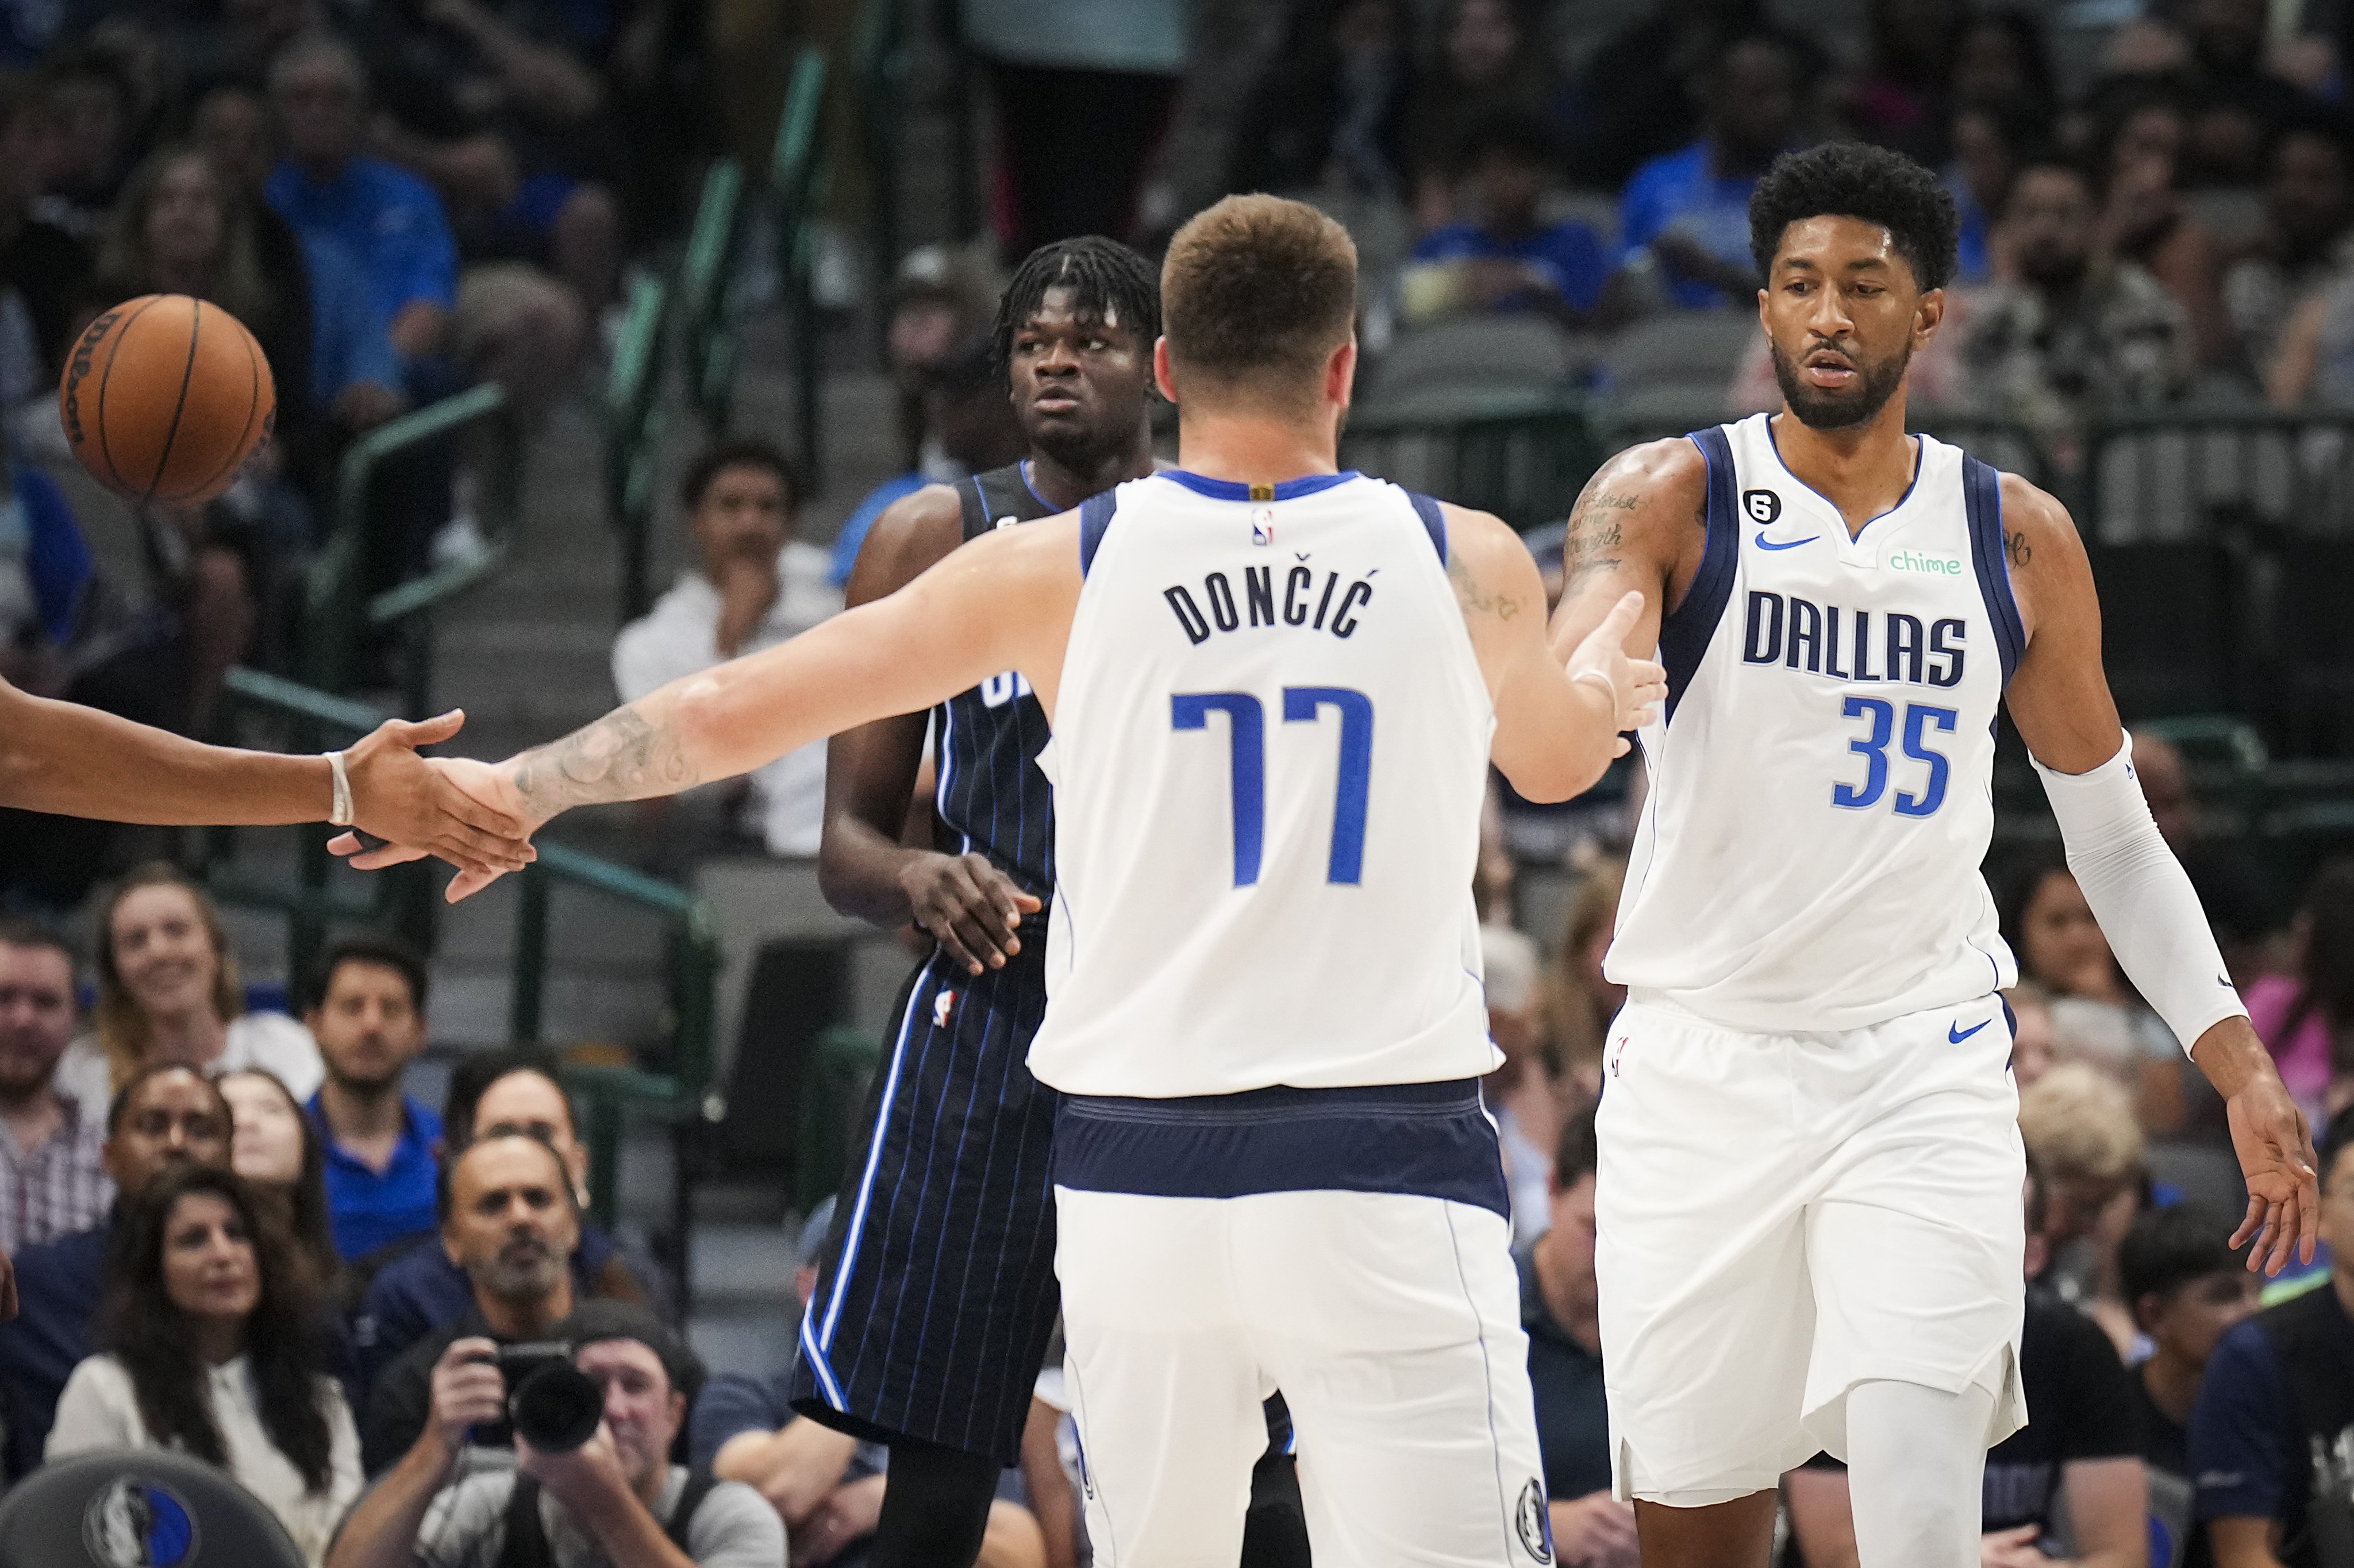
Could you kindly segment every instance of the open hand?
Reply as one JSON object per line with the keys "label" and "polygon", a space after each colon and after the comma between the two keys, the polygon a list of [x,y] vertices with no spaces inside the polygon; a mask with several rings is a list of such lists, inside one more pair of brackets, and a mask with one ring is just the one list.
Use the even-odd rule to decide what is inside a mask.
{"label": "open hand", "polygon": [[2253,1238],[2247,1266],[2273,1277],[2296,1255],[2300,1262],[2310,1263],[2317,1242],[2319,1201],[2316,1158],[2307,1124],[2275,1073],[2253,1075],[2226,1100],[2228,1126],[2249,1193],[2249,1209],[2229,1243],[2235,1247]]}
{"label": "open hand", "polygon": [[[364,832],[412,850],[401,861],[432,853],[466,872],[495,874],[523,867],[536,855],[527,842],[530,828],[518,811],[460,787],[448,772],[449,759],[427,759],[418,755],[418,747],[448,740],[463,726],[463,712],[456,710],[425,721],[389,720],[344,753],[352,791],[355,825]],[[336,853],[354,853],[359,849],[356,835],[346,834],[335,842],[353,846]],[[354,863],[373,868],[364,858]]]}
{"label": "open hand", "polygon": [[[509,870],[515,870],[537,856],[526,839],[545,820],[529,811],[513,785],[508,767],[463,758],[432,758],[425,764],[440,779],[441,788],[475,807],[515,822],[524,837],[523,857],[512,864],[491,863],[462,864],[444,895],[453,904],[489,885]],[[331,852],[348,858],[355,869],[376,870],[420,859],[426,852],[411,842],[387,836],[387,842],[371,846],[357,833],[346,833],[329,842]]]}
{"label": "open hand", "polygon": [[1628,748],[1623,732],[1642,728],[1657,721],[1667,694],[1664,666],[1654,660],[1631,658],[1625,651],[1625,641],[1644,612],[1645,598],[1639,590],[1629,590],[1571,653],[1566,668],[1571,680],[1598,686],[1606,684],[1614,703],[1614,727],[1621,733],[1613,755],[1623,755]]}

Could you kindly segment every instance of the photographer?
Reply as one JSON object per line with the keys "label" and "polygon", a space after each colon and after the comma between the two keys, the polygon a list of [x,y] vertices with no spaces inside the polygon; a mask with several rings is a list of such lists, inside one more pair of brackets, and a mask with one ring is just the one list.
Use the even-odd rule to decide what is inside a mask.
{"label": "photographer", "polygon": [[[434,1446],[436,1431],[450,1428],[443,1373],[453,1341],[471,1340],[502,1344],[546,1339],[554,1323],[572,1313],[576,1298],[568,1263],[578,1243],[580,1220],[570,1172],[559,1153],[543,1137],[518,1133],[490,1137],[471,1145],[443,1167],[436,1194],[440,1221],[440,1247],[469,1277],[472,1297],[462,1316],[412,1345],[381,1374],[370,1393],[362,1434],[363,1464],[371,1477]],[[504,1446],[504,1435],[483,1446]]]}
{"label": "photographer", "polygon": [[[703,1371],[693,1352],[652,1313],[631,1304],[597,1300],[553,1327],[557,1346],[497,1346],[477,1336],[453,1340],[433,1367],[433,1419],[410,1452],[354,1510],[328,1558],[328,1568],[535,1564],[548,1568],[784,1568],[783,1526],[757,1491],[670,1461]],[[513,1414],[517,1466],[480,1471],[446,1485],[471,1428],[501,1423]],[[567,1344],[570,1363],[533,1364]]]}

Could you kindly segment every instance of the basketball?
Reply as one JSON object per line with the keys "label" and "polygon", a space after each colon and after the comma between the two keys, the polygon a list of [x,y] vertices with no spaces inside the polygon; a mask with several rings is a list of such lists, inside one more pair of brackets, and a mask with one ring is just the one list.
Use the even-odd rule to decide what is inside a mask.
{"label": "basketball", "polygon": [[60,416],[70,448],[90,474],[132,501],[189,504],[210,500],[228,488],[252,450],[270,430],[275,412],[274,385],[265,355],[245,325],[221,308],[182,294],[151,294],[129,300],[100,314],[80,336],[67,363],[60,387]]}

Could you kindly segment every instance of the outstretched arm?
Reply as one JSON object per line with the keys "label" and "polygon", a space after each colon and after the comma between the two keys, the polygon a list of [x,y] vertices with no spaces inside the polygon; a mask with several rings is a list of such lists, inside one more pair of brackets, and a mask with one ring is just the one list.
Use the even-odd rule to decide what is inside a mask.
{"label": "outstretched arm", "polygon": [[1625,594],[1632,590],[1645,597],[1644,612],[1629,629],[1624,646],[1629,654],[1648,657],[1657,649],[1663,616],[1677,605],[1699,568],[1706,540],[1707,462],[1692,441],[1681,438],[1630,447],[1611,459],[1591,478],[1572,510],[1564,548],[1564,590],[1551,627],[1554,650],[1564,657],[1592,632]]}
{"label": "outstretched arm", "polygon": [[1629,658],[1623,645],[1646,607],[1642,593],[1627,592],[1579,644],[1564,647],[1548,640],[1543,621],[1544,591],[1532,557],[1511,528],[1492,515],[1449,505],[1447,513],[1448,571],[1496,712],[1490,758],[1523,797],[1536,800],[1564,800],[1591,786],[1627,746],[1621,732],[1650,722],[1665,694],[1663,670],[1653,662]]}
{"label": "outstretched arm", "polygon": [[2250,1192],[2249,1209],[2232,1243],[2255,1238],[2248,1266],[2276,1274],[2294,1253],[2309,1262],[2317,1238],[2318,1196],[2312,1138],[2233,990],[2194,891],[2150,817],[2132,771],[2129,751],[2102,667],[2099,608],[2085,550],[2064,507],[2026,482],[2006,475],[2000,491],[2006,554],[2030,641],[2006,695],[2010,713],[2037,766],[2062,832],[2070,864],[2124,969],[2226,1100],[2229,1127]]}
{"label": "outstretched arm", "polygon": [[[1023,672],[1051,713],[1080,575],[1075,514],[996,533],[966,545],[897,593],[849,610],[784,643],[675,681],[551,744],[530,749],[495,768],[447,764],[470,789],[497,802],[533,830],[572,807],[662,796],[743,773],[813,740],[889,715],[917,712],[1007,668]],[[354,864],[369,869],[416,857],[412,848],[390,845],[355,856]],[[492,877],[468,872],[448,890],[453,902],[485,885]]]}
{"label": "outstretched arm", "polygon": [[[82,705],[35,697],[0,680],[0,806],[114,821],[164,825],[287,825],[327,821],[333,801],[331,765],[321,756],[288,756],[208,746]],[[463,723],[463,714],[453,712],[422,723],[391,720],[345,752],[356,825],[368,832],[419,847],[464,868],[514,870],[531,858],[520,820],[475,801],[425,764],[415,750],[452,737]]]}

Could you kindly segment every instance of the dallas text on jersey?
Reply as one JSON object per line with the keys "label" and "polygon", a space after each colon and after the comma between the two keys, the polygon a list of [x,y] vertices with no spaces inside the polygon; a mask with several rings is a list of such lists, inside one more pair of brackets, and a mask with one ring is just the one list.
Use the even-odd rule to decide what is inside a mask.
{"label": "dallas text on jersey", "polygon": [[[1872,611],[1814,604],[1807,599],[1753,589],[1748,593],[1744,662],[1750,664],[1776,664],[1853,681],[1896,682],[1951,688],[1963,679],[1967,622],[1957,618],[1935,619],[1925,632],[1922,619],[1906,613],[1882,612],[1883,636],[1875,647]],[[1843,612],[1852,629],[1851,640],[1842,640],[1840,630]],[[1849,669],[1840,667],[1843,652],[1852,658]],[[1872,669],[1875,651],[1882,654],[1880,671]]]}

